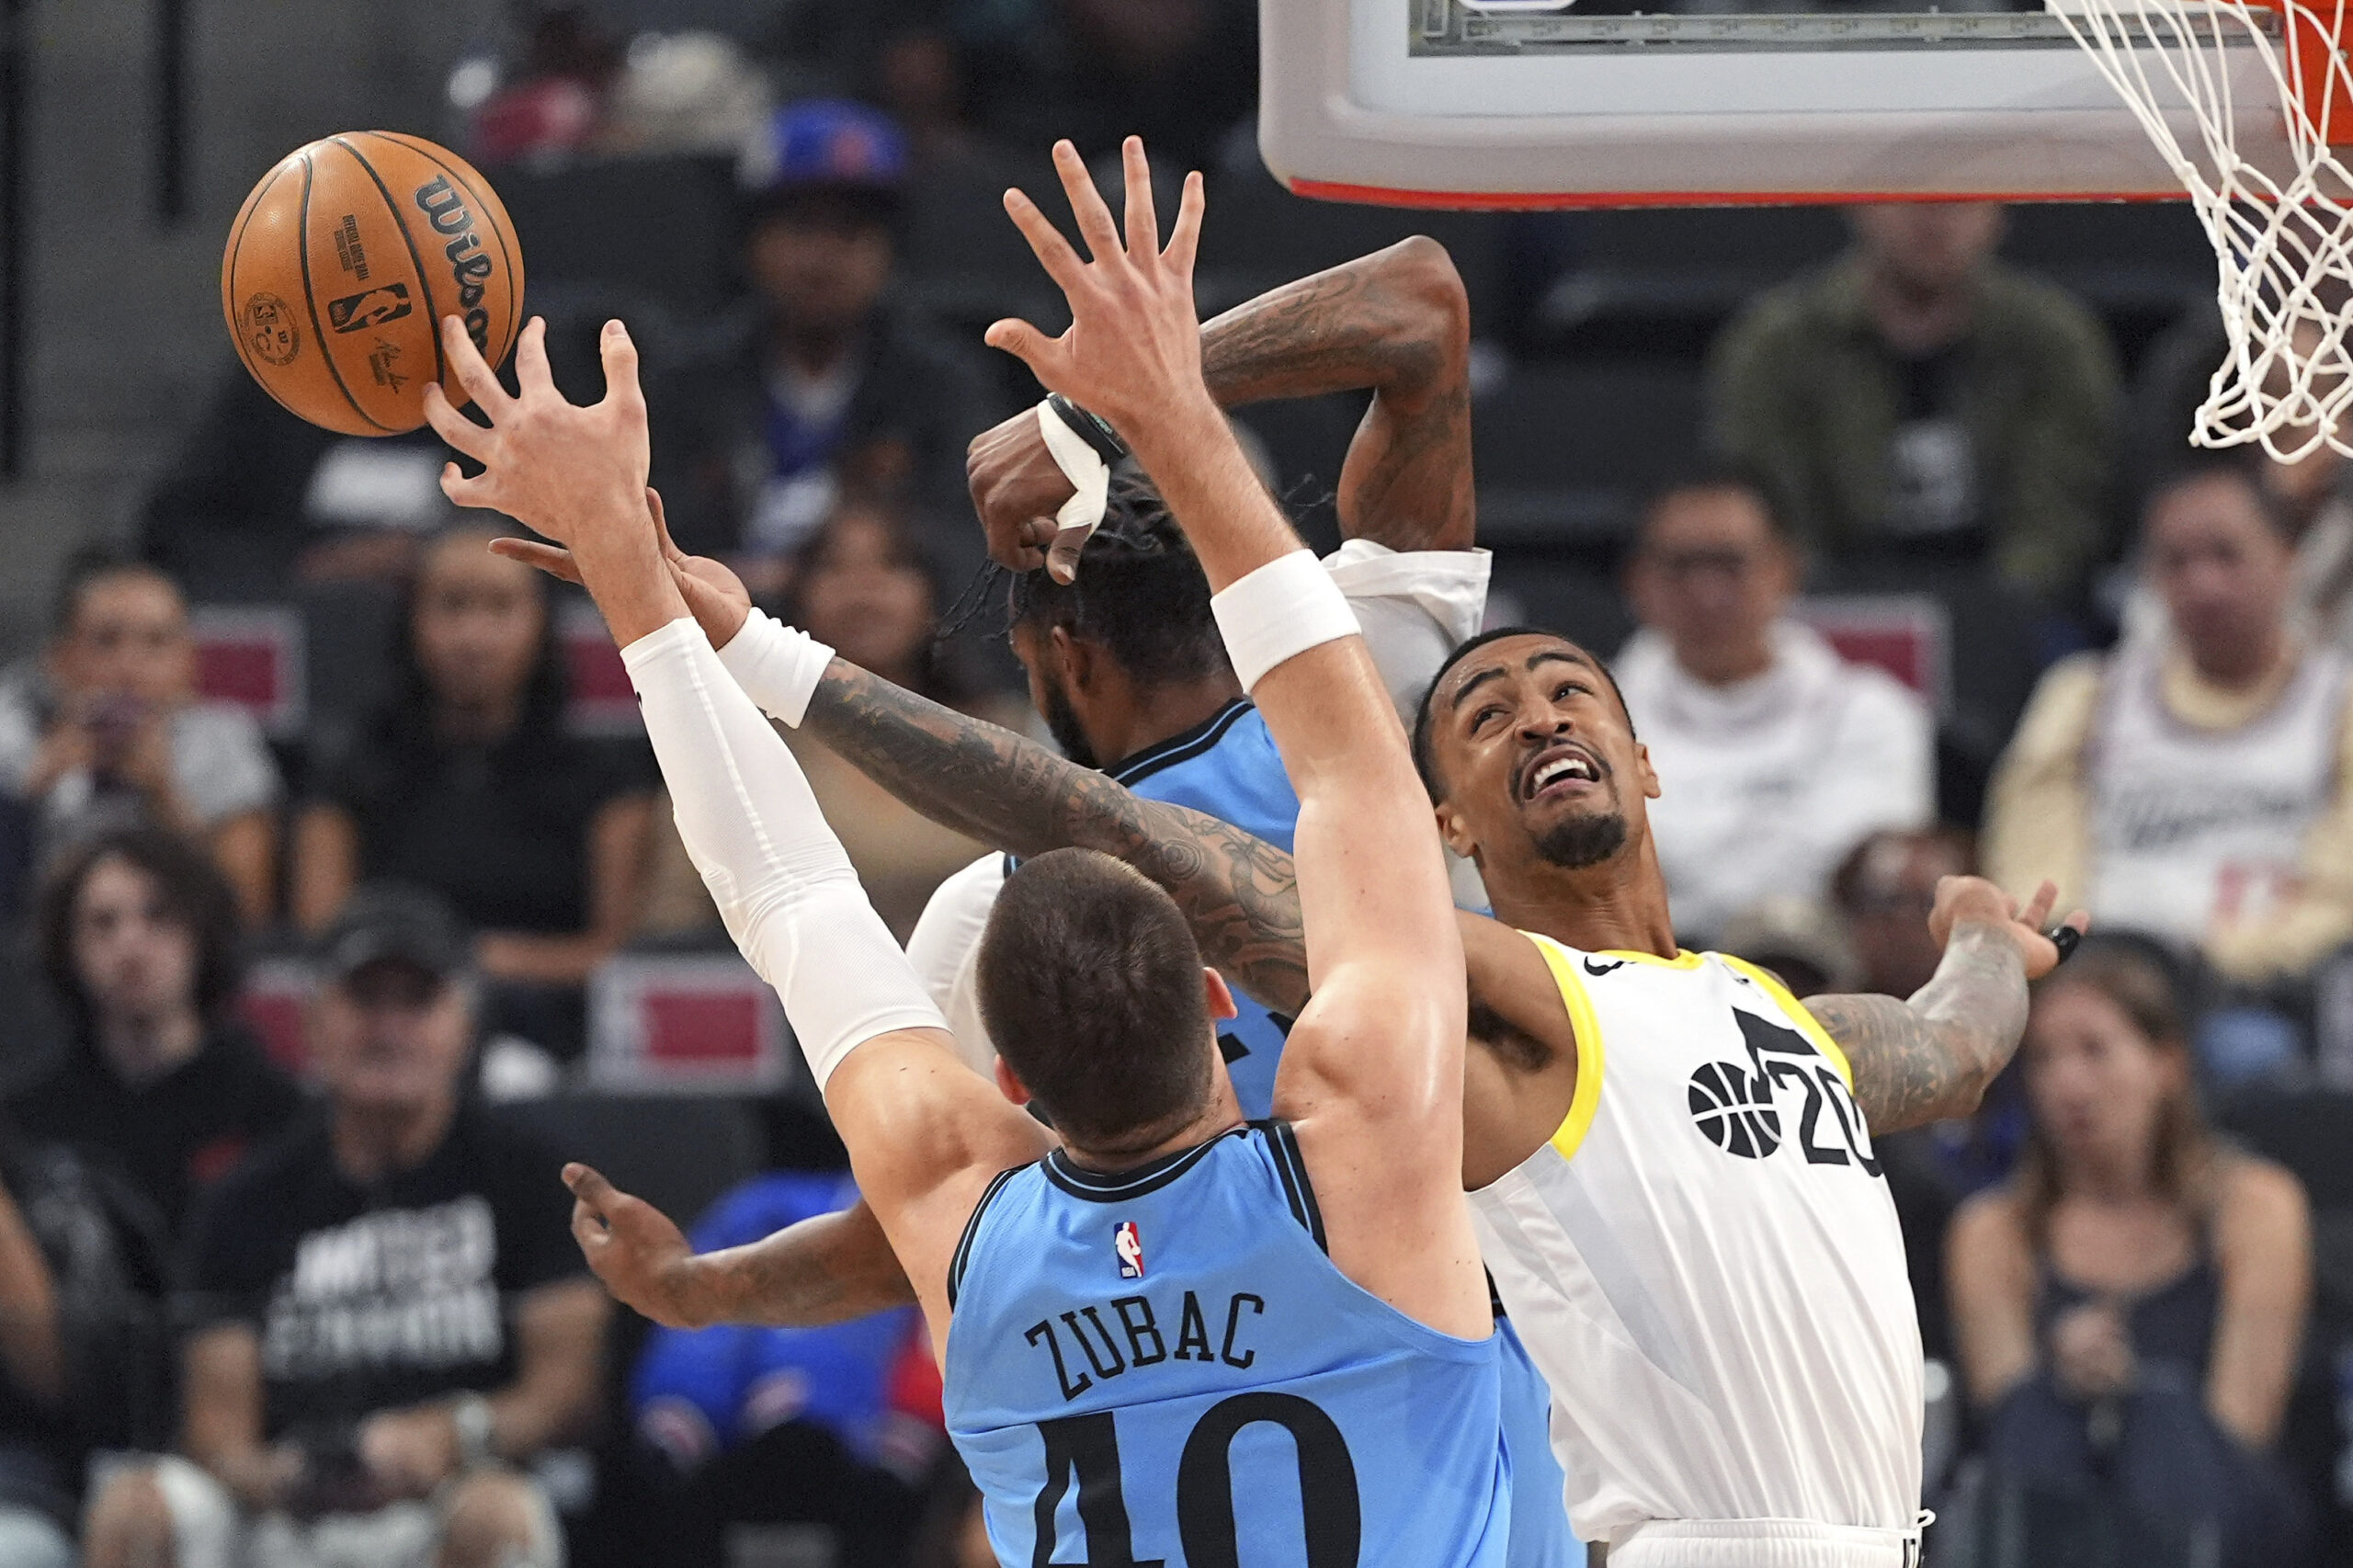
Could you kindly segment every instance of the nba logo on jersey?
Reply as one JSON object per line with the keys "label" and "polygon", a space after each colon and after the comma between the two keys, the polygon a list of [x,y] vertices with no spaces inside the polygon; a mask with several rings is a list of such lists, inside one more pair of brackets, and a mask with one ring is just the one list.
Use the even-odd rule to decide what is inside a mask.
{"label": "nba logo on jersey", "polygon": [[1144,1276],[1144,1267],[1140,1234],[1133,1221],[1120,1221],[1115,1229],[1114,1248],[1120,1263],[1120,1277],[1124,1279],[1138,1279]]}

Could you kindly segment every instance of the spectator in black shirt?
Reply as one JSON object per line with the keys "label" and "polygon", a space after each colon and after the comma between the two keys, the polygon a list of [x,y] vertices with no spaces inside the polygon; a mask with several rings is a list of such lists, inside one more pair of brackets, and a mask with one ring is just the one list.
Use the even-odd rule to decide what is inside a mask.
{"label": "spectator in black shirt", "polygon": [[[1001,414],[978,354],[888,301],[895,258],[892,229],[907,172],[904,139],[887,116],[855,104],[813,100],[780,110],[746,169],[753,186],[744,259],[756,307],[659,377],[647,394],[656,413],[653,470],[674,536],[687,551],[732,558],[756,596],[773,596],[790,554],[847,493],[908,493],[949,515],[967,506],[963,460],[967,443]],[[979,564],[961,528],[938,541]]]}
{"label": "spectator in black shirt", "polygon": [[78,846],[55,868],[39,900],[36,937],[40,963],[68,1028],[63,1048],[44,1073],[11,1096],[9,1110],[29,1138],[69,1144],[93,1162],[119,1173],[152,1204],[163,1226],[175,1235],[195,1193],[286,1128],[301,1102],[300,1090],[228,1017],[239,983],[237,908],[232,890],[202,850],[156,827],[116,829]]}
{"label": "spectator in black shirt", "polygon": [[524,565],[488,553],[489,531],[471,525],[443,533],[425,552],[402,623],[396,697],[354,734],[325,739],[313,764],[311,800],[297,823],[291,901],[298,922],[313,932],[335,918],[356,884],[386,879],[426,886],[446,898],[478,936],[475,960],[491,987],[491,1022],[563,1053],[575,1044],[579,988],[597,964],[628,935],[651,813],[652,763],[642,741],[586,737],[565,728],[566,687],[548,581]]}
{"label": "spectator in black shirt", "polygon": [[392,1568],[553,1568],[562,1551],[545,1495],[509,1467],[585,1433],[597,1415],[607,1301],[573,1245],[560,1161],[460,1095],[474,1028],[466,948],[444,905],[419,891],[363,889],[323,943],[324,979],[311,1033],[327,1111],[256,1155],[207,1199],[185,1257],[184,1459],[172,1458],[113,1482],[94,1503],[85,1550],[92,1568],[165,1561],[213,1561],[203,1552],[238,1549],[268,1568],[363,1562]]}

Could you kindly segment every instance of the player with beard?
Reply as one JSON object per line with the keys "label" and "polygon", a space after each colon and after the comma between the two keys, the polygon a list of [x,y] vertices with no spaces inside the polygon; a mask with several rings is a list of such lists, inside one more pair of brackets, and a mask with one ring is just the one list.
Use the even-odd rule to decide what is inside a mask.
{"label": "player with beard", "polygon": [[[1900,1234],[1870,1137],[1967,1111],[2018,1045],[2029,981],[2057,962],[2046,886],[2025,911],[1987,881],[1948,878],[1930,920],[1945,957],[1914,997],[1826,996],[1801,1006],[1766,972],[1731,958],[1678,950],[1646,814],[1660,786],[1602,662],[1565,637],[1513,630],[1464,643],[1430,685],[1414,728],[1415,753],[1446,841],[1482,870],[1495,917],[1461,916],[1470,994],[1463,1167],[1490,1272],[1555,1394],[1554,1438],[1578,1532],[1608,1543],[1614,1568],[1895,1568],[1918,1557],[1922,1360]],[[1309,993],[1290,858],[1226,823],[1133,794],[1018,737],[923,701],[835,659],[807,668],[792,691],[754,693],[770,711],[795,718],[926,814],[1020,856],[1076,845],[1118,855],[1173,892],[1210,960],[1279,1013],[1294,1011]],[[658,1318],[839,1316],[904,1297],[871,1224],[855,1213],[727,1254],[694,1258],[671,1225],[639,1201],[611,1197],[598,1210],[613,1238],[597,1266],[621,1299]],[[701,562],[671,562],[714,646],[734,636],[746,612]],[[1051,535],[1030,534],[1020,548],[1040,556]]]}

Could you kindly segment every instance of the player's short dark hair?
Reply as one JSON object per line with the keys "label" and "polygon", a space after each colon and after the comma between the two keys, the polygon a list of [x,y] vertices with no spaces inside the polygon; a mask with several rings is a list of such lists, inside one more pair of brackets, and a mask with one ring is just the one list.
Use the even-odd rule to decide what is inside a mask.
{"label": "player's short dark hair", "polygon": [[2255,501],[2263,518],[2279,538],[2293,543],[2294,524],[2265,480],[2264,459],[2258,448],[2204,449],[2191,447],[2154,478],[2143,496],[2140,519],[2143,528],[2158,504],[2177,490],[2218,477],[2242,484]]}
{"label": "player's short dark hair", "polygon": [[1514,637],[1536,637],[1569,644],[1586,656],[1600,673],[1627,722],[1630,734],[1633,733],[1633,721],[1622,693],[1607,662],[1561,633],[1532,626],[1516,625],[1487,630],[1458,645],[1448,656],[1423,692],[1416,708],[1410,738],[1412,756],[1416,771],[1434,803],[1445,800],[1445,787],[1436,764],[1431,740],[1435,695],[1451,671],[1465,658],[1490,643]]}
{"label": "player's short dark hair", "polygon": [[1657,516],[1669,502],[1690,494],[1732,491],[1747,497],[1756,505],[1772,534],[1785,542],[1794,542],[1790,524],[1776,506],[1769,489],[1754,468],[1735,460],[1710,457],[1681,468],[1646,491],[1636,512],[1637,524],[1634,541],[1637,551],[1645,543]]}
{"label": "player's short dark hair", "polygon": [[1023,861],[1004,884],[983,935],[977,973],[981,1012],[1000,1054],[1063,1134],[1089,1148],[1112,1151],[1147,1146],[1203,1106],[1212,1089],[1201,956],[1184,918],[1170,895],[1121,861],[1090,849],[1060,849]]}
{"label": "player's short dark hair", "polygon": [[1103,522],[1085,543],[1074,582],[1059,584],[1043,568],[1014,577],[1009,619],[1042,631],[1056,626],[1106,649],[1130,676],[1143,684],[1166,684],[1200,679],[1226,667],[1226,655],[1211,608],[1211,589],[1200,564],[1155,487],[1141,471],[1125,465],[1113,475]]}
{"label": "player's short dark hair", "polygon": [[74,908],[94,870],[104,862],[119,858],[153,881],[164,916],[188,930],[197,950],[193,1002],[207,1018],[217,1017],[238,992],[243,979],[241,917],[234,892],[204,848],[159,826],[137,825],[108,830],[74,843],[51,869],[40,887],[34,913],[34,943],[41,971],[73,1030],[85,1039],[96,1022],[91,999],[85,994],[74,953]]}

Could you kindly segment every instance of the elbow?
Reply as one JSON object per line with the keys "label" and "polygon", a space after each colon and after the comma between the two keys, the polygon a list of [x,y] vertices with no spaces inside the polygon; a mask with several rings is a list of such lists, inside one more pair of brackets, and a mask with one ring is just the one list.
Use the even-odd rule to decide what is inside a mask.
{"label": "elbow", "polygon": [[1444,244],[1426,235],[1413,235],[1381,252],[1382,267],[1402,300],[1411,306],[1415,325],[1409,335],[1415,340],[1455,355],[1467,356],[1471,321],[1469,299],[1462,279]]}

